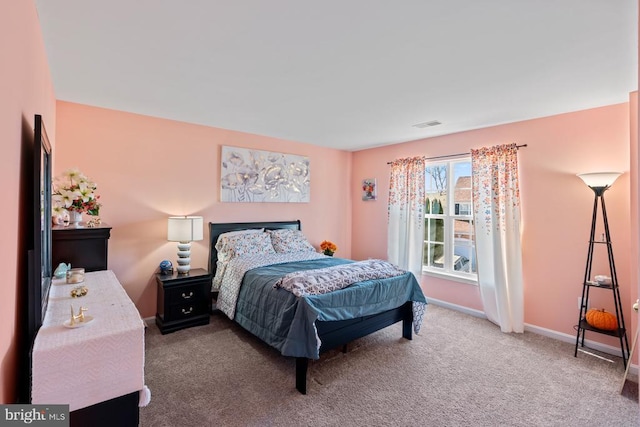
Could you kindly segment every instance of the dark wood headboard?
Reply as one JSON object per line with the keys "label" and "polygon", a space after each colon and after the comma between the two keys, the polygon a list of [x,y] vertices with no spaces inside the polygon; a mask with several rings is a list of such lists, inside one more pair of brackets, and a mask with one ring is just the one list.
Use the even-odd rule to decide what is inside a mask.
{"label": "dark wood headboard", "polygon": [[251,229],[256,229],[260,228],[269,229],[294,229],[301,230],[301,223],[299,219],[294,221],[266,222],[227,223],[209,223],[210,246],[210,253],[208,269],[211,275],[215,275],[217,264],[217,251],[215,248],[216,243],[220,234],[227,232]]}

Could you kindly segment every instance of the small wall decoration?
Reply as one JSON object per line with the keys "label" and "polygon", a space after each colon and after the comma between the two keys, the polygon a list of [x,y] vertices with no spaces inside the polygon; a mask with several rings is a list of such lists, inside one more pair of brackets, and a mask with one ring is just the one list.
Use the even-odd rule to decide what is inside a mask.
{"label": "small wall decoration", "polygon": [[302,203],[310,201],[310,163],[308,158],[303,156],[249,149],[235,147],[223,146],[221,158],[221,202],[287,202]]}
{"label": "small wall decoration", "polygon": [[362,200],[365,201],[376,200],[377,196],[376,187],[376,178],[367,178],[362,181],[362,189],[363,191],[362,196]]}

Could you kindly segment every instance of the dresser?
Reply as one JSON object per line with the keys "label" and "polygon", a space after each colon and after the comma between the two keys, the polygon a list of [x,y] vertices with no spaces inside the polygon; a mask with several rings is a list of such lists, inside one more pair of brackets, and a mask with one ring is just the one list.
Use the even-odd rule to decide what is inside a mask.
{"label": "dresser", "polygon": [[108,242],[110,235],[111,227],[104,223],[94,227],[87,227],[83,222],[81,227],[67,226],[54,226],[52,229],[52,265],[54,269],[61,263],[71,263],[72,267],[82,267],[88,272],[93,271],[106,270],[108,267]]}
{"label": "dresser", "polygon": [[[32,354],[32,385],[31,404],[69,404],[71,426],[137,426],[139,419],[138,405],[141,391],[146,392],[144,381],[144,324],[137,309],[112,271],[86,272],[84,284],[89,292],[81,298],[72,298],[70,294],[75,285],[68,285],[64,279],[54,279],[51,286],[48,305],[43,324],[35,337]],[[88,322],[83,324],[65,325],[71,318],[71,306],[77,314],[81,306],[87,308],[85,315]]]}

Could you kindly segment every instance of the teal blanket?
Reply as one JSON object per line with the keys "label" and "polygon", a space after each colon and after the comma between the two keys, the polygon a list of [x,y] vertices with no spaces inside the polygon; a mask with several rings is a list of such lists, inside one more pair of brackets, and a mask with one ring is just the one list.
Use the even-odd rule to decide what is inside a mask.
{"label": "teal blanket", "polygon": [[[279,264],[256,268],[246,272],[238,298],[234,320],[246,329],[287,356],[302,357],[318,359],[320,345],[315,326],[315,321],[333,321],[350,319],[375,314],[398,307],[409,301],[426,304],[426,300],[415,277],[409,272],[396,277],[359,282],[342,289],[325,294],[307,296],[299,298],[287,290],[273,287],[282,276],[295,271],[321,268],[353,262],[346,259],[328,257],[312,260]],[[420,325],[414,323],[414,329],[418,330]]]}

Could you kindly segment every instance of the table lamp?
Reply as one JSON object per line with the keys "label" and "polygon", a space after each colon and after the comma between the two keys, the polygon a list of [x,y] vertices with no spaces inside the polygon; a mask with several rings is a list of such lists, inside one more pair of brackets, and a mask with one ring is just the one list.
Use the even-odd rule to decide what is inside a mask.
{"label": "table lamp", "polygon": [[178,242],[178,249],[177,270],[179,274],[188,274],[190,270],[190,257],[191,241],[203,240],[203,217],[197,216],[176,216],[168,218],[168,228],[167,237],[168,241],[173,241]]}

